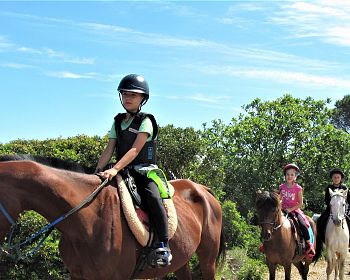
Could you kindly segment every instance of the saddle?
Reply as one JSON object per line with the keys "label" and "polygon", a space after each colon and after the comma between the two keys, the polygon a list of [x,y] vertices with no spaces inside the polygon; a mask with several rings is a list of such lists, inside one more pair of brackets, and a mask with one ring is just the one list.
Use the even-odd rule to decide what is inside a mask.
{"label": "saddle", "polygon": [[[297,256],[304,255],[306,252],[306,245],[304,237],[300,228],[300,225],[297,218],[293,215],[288,214],[284,213],[285,214],[287,219],[289,220],[291,224],[292,234],[296,243],[295,256]],[[313,232],[312,235],[313,237]]]}
{"label": "saddle", "polygon": [[[153,234],[149,227],[148,216],[140,207],[136,202],[138,198],[134,199],[126,184],[125,180],[118,174],[116,177],[117,182],[117,186],[121,201],[123,211],[129,227],[136,239],[142,247],[149,247],[153,240]],[[172,198],[163,199],[164,206],[167,213],[168,219],[168,235],[170,240],[174,236],[177,226],[177,216],[175,207]],[[167,184],[170,186],[169,190],[173,196],[174,193],[174,189],[171,184]],[[135,194],[133,190],[134,196]]]}

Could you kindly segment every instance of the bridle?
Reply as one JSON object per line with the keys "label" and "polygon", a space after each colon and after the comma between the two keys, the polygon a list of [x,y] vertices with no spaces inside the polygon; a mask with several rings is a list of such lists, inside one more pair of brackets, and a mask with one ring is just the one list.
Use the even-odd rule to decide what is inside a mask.
{"label": "bridle", "polygon": [[259,223],[260,226],[265,225],[270,225],[272,228],[272,232],[270,233],[272,233],[276,230],[277,230],[281,227],[283,223],[281,224],[278,223],[278,215],[279,211],[277,207],[274,211],[274,217],[272,222],[268,221],[264,221],[260,222]]}
{"label": "bridle", "polygon": [[[345,199],[343,195],[343,194],[338,193],[334,193],[331,197],[331,201],[334,197],[341,197],[342,201],[342,203],[341,207],[346,207]],[[332,207],[330,207],[330,217],[332,220],[332,222],[336,225],[337,225],[336,223],[336,219],[338,216],[337,214],[335,219],[335,216],[332,212]],[[346,209],[344,209],[344,214],[340,217],[339,218],[341,224],[342,224],[346,217]]]}

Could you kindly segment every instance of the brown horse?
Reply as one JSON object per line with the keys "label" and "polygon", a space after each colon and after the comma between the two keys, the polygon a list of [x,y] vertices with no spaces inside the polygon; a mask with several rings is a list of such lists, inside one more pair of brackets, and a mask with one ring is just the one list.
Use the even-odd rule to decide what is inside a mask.
{"label": "brown horse", "polygon": [[[263,241],[264,251],[270,275],[269,280],[275,280],[276,266],[281,264],[284,268],[286,280],[291,280],[291,267],[293,263],[296,266],[303,280],[307,280],[309,266],[312,260],[308,259],[303,253],[299,253],[298,246],[293,233],[291,222],[282,214],[281,207],[281,196],[276,192],[257,192],[256,206],[259,223],[262,229],[261,236]],[[315,225],[311,218],[307,217],[314,233],[316,233]]]}
{"label": "brown horse", "polygon": [[[94,200],[81,209],[57,224],[56,228],[62,233],[59,248],[62,259],[69,271],[72,280],[110,280],[119,280],[131,279],[135,269],[136,263],[142,249],[132,234],[123,215],[114,179],[101,190]],[[197,254],[203,279],[210,280],[214,279],[217,266],[223,259],[224,247],[222,225],[222,211],[220,205],[207,188],[188,180],[175,180],[171,182],[175,189],[175,194],[173,198],[178,217],[178,226],[174,236],[170,241],[173,258],[171,265],[163,268],[156,268],[146,267],[136,278],[149,278],[162,277],[173,271],[178,279],[192,279],[188,263],[193,253]],[[72,209],[92,193],[101,183],[100,179],[96,176],[51,167],[34,161],[25,160],[0,162],[0,202],[13,220],[17,219],[20,213],[26,210],[34,210],[51,222]],[[0,243],[4,240],[5,235],[9,232],[11,224],[5,217],[4,212],[0,213]]]}

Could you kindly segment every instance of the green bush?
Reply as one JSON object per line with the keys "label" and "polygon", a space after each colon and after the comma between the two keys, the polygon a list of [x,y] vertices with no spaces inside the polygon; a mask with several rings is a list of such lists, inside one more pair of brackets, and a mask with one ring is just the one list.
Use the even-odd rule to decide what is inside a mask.
{"label": "green bush", "polygon": [[227,250],[226,261],[223,269],[220,273],[220,275],[217,275],[216,279],[239,280],[246,280],[255,279],[253,280],[263,279],[267,271],[266,265],[260,260],[254,260],[247,256],[247,250],[244,248],[240,248],[236,247],[231,250]]}
{"label": "green bush", "polygon": [[[48,279],[53,280],[61,280],[68,279],[69,275],[62,262],[58,250],[58,244],[60,235],[58,231],[54,230],[37,251],[27,257],[16,262],[13,259],[7,258],[2,254],[0,261],[2,265],[1,272],[1,279],[32,280]],[[12,244],[18,244],[30,237],[39,230],[43,228],[47,223],[46,219],[45,219],[34,211],[28,211],[21,215],[19,221],[19,227],[16,231],[13,240]],[[31,253],[38,243],[34,243],[34,244],[21,248],[21,255],[24,256]]]}
{"label": "green bush", "polygon": [[252,247],[252,250],[255,245],[258,249],[259,239],[259,229],[255,226],[249,225],[244,217],[240,213],[237,209],[236,204],[232,201],[225,201],[222,206],[223,214],[223,222],[225,234],[225,238],[228,249],[236,246],[243,248]]}
{"label": "green bush", "polygon": [[250,259],[246,259],[248,260],[241,266],[236,278],[238,280],[260,280],[264,279],[264,276],[266,272],[266,268],[264,264],[259,260]]}

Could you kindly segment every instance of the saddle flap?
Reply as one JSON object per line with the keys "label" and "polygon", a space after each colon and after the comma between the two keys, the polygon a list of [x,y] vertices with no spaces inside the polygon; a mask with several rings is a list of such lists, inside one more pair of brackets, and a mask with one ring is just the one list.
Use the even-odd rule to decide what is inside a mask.
{"label": "saddle flap", "polygon": [[[130,194],[128,190],[124,181],[120,175],[117,175],[117,185],[123,211],[126,220],[130,229],[139,243],[143,246],[147,246],[149,244],[152,237],[148,229],[138,217]],[[175,207],[172,199],[164,199],[164,205],[167,212],[168,218],[168,229],[169,239],[171,239],[175,233],[177,226],[177,216]]]}

